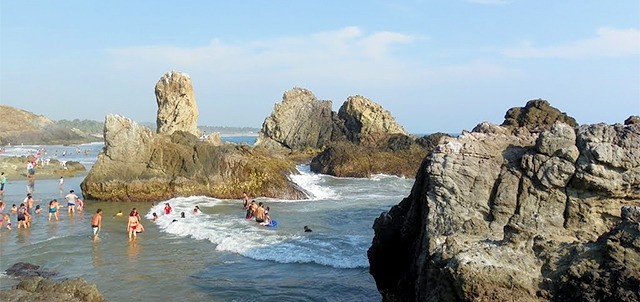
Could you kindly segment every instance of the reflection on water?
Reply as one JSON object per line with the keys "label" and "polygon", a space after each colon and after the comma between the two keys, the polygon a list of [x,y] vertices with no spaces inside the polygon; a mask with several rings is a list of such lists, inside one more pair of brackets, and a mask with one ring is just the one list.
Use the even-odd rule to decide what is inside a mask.
{"label": "reflection on water", "polygon": [[102,262],[101,253],[99,245],[99,238],[97,238],[97,239],[93,241],[92,248],[92,262],[94,267],[97,267],[102,266]]}
{"label": "reflection on water", "polygon": [[20,244],[31,244],[31,232],[29,228],[21,228],[17,230],[17,238],[16,242]]}
{"label": "reflection on water", "polygon": [[129,262],[138,262],[139,246],[136,238],[131,238],[133,239],[129,239],[128,250],[128,254]]}
{"label": "reflection on water", "polygon": [[52,221],[49,221],[49,225],[47,228],[47,234],[49,238],[51,238],[59,235],[59,221],[55,220]]}

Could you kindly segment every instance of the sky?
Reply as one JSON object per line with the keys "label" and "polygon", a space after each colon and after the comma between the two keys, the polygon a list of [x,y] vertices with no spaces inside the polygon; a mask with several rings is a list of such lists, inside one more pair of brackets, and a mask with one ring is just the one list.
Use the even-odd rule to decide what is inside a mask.
{"label": "sky", "polygon": [[310,89],[319,100],[331,100],[335,111],[352,95],[362,95],[383,106],[410,133],[459,132],[486,121],[500,125],[508,108],[524,106],[531,99],[544,99],[582,124],[600,123],[623,123],[630,115],[640,115],[640,1],[545,0],[535,1],[516,0],[310,1],[257,0],[235,1],[132,1],[112,0],[0,1],[0,104],[17,107],[55,120],[76,118],[103,121],[107,114],[119,114],[140,122],[155,122],[157,108],[154,86],[164,73],[174,70],[184,72],[191,77],[199,113],[199,125],[260,127],[287,90],[297,87]]}

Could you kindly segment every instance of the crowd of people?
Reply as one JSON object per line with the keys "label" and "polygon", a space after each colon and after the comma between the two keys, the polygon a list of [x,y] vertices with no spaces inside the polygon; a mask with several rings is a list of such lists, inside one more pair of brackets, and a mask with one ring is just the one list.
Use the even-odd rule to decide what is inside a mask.
{"label": "crowd of people", "polygon": [[269,215],[269,211],[271,209],[267,206],[265,206],[263,202],[256,203],[256,201],[254,200],[249,201],[249,197],[245,191],[243,194],[243,207],[246,211],[245,219],[249,220],[253,219],[261,225],[265,226],[272,225],[272,220]]}

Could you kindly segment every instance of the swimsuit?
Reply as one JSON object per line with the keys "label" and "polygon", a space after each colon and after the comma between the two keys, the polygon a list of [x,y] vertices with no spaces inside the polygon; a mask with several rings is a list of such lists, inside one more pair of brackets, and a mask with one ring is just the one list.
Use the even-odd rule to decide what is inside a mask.
{"label": "swimsuit", "polygon": [[69,202],[68,201],[67,206],[75,206],[75,203],[71,203]]}
{"label": "swimsuit", "polygon": [[94,235],[96,235],[98,233],[99,227],[96,225],[92,225],[92,230]]}
{"label": "swimsuit", "polygon": [[53,208],[49,208],[49,213],[54,213],[58,210],[54,207]]}

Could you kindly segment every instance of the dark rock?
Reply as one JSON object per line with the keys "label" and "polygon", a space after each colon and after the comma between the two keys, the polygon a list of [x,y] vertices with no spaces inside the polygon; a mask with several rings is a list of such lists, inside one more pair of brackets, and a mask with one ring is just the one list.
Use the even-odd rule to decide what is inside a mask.
{"label": "dark rock", "polygon": [[636,124],[640,124],[640,116],[631,116],[625,120],[624,123],[626,125]]}
{"label": "dark rock", "polygon": [[538,99],[527,102],[526,107],[515,107],[508,110],[505,116],[505,120],[502,125],[510,128],[525,127],[531,132],[541,132],[550,128],[557,120],[573,127],[577,127],[577,123],[574,118],[573,118],[553,107],[545,100]]}
{"label": "dark rock", "polygon": [[105,301],[102,295],[98,290],[95,284],[91,284],[82,279],[67,279],[60,281],[55,281],[36,276],[24,278],[14,289],[0,291],[0,300],[10,302],[34,301],[51,302],[101,302]]}
{"label": "dark rock", "polygon": [[21,277],[36,276],[46,278],[52,277],[58,274],[55,272],[46,270],[37,265],[32,264],[23,262],[19,262],[14,264],[6,270],[6,274],[10,276]]}

